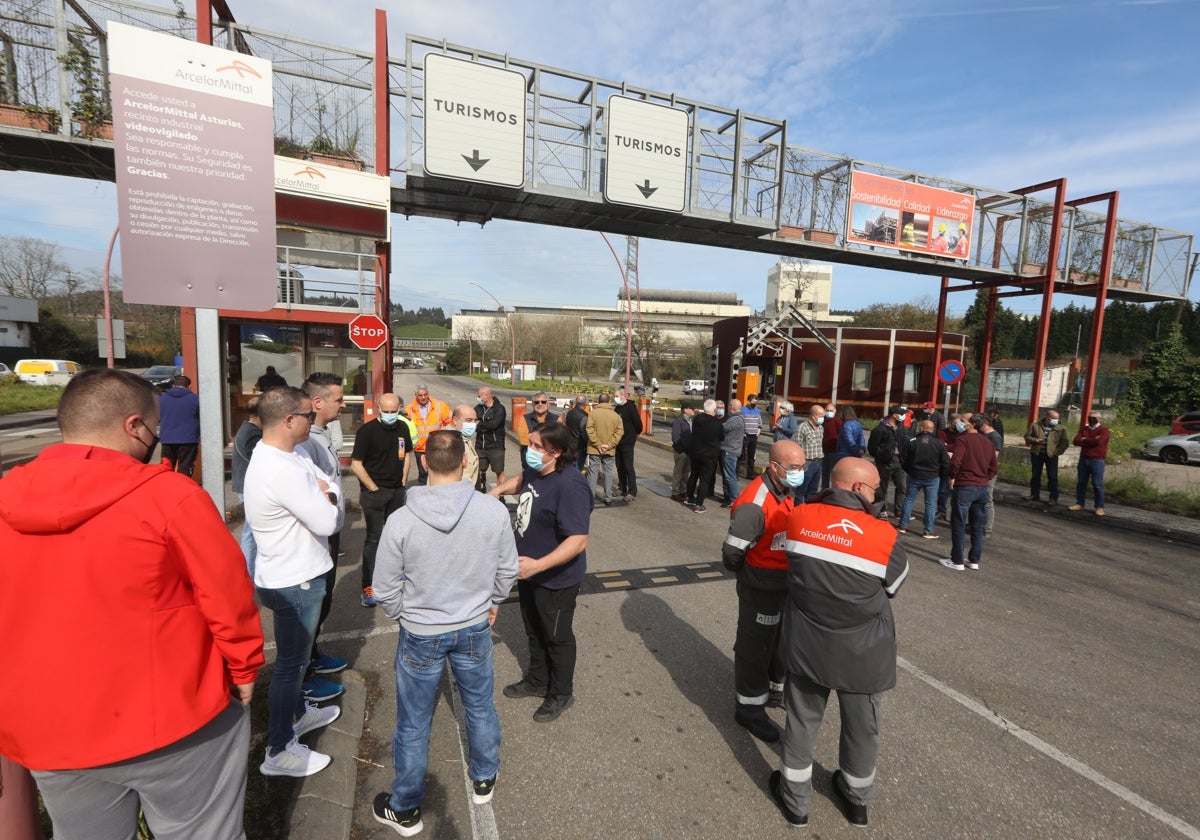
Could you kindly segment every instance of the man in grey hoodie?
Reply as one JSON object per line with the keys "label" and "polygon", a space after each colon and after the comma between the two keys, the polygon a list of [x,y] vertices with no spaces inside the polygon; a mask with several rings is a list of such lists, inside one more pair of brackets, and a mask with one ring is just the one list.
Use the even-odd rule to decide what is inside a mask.
{"label": "man in grey hoodie", "polygon": [[375,819],[408,837],[422,830],[420,806],[424,796],[431,722],[444,661],[448,658],[465,708],[469,769],[475,805],[491,801],[499,765],[500,727],[493,700],[494,681],[491,627],[518,574],[518,557],[509,514],[503,502],[477,491],[463,477],[466,445],[458,431],[441,430],[430,433],[423,456],[429,476],[427,486],[410,488],[406,505],[389,516],[380,540],[374,577],[374,594],[388,617],[400,621],[398,648],[395,663],[397,679],[397,721],[392,743],[396,775],[389,792],[378,793],[372,802]]}

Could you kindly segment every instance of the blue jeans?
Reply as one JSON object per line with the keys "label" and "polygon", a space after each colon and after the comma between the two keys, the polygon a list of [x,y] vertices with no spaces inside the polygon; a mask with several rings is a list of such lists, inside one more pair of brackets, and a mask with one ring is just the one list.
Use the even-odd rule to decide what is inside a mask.
{"label": "blue jeans", "polygon": [[301,686],[308,665],[325,590],[325,579],[322,575],[298,585],[277,589],[256,587],[261,603],[274,614],[273,626],[277,651],[275,667],[268,693],[268,748],[277,751],[286,746],[294,737],[293,722],[304,714],[305,707]]}
{"label": "blue jeans", "polygon": [[966,562],[978,564],[982,554],[988,493],[988,486],[957,486],[952,490],[951,507],[952,548],[951,558],[955,563],[962,564],[964,559],[966,528],[969,523],[971,531],[971,547]]}
{"label": "blue jeans", "polygon": [[740,453],[730,453],[722,451],[720,455],[723,476],[724,502],[731,503],[738,497],[738,487],[737,466]]}
{"label": "blue jeans", "polygon": [[1077,495],[1076,502],[1081,506],[1085,504],[1087,486],[1089,482],[1093,485],[1095,500],[1095,507],[1102,510],[1105,506],[1105,500],[1103,483],[1105,468],[1105,459],[1080,459],[1077,469]]}
{"label": "blue jeans", "polygon": [[493,701],[493,649],[490,624],[485,621],[471,627],[432,636],[417,635],[401,626],[395,663],[397,683],[397,719],[393,739],[393,759],[396,775],[391,787],[390,807],[399,812],[420,806],[426,792],[426,775],[431,724],[439,684],[447,658],[464,705],[468,745],[468,766],[470,778],[476,782],[496,777],[499,767],[500,725]]}
{"label": "blue jeans", "polygon": [[804,483],[796,490],[795,499],[798,504],[812,500],[821,492],[824,458],[806,462]]}
{"label": "blue jeans", "polygon": [[[247,522],[243,527],[240,539],[240,544],[244,558],[245,558],[249,575],[252,581],[254,574],[255,562],[257,554],[257,547],[253,532]],[[244,494],[239,493],[237,496],[240,502],[244,503]]]}
{"label": "blue jeans", "polygon": [[909,476],[900,519],[900,526],[907,529],[912,513],[914,503],[918,494],[923,491],[924,504],[923,533],[933,533],[935,529],[936,501],[940,483],[940,478],[919,479]]}

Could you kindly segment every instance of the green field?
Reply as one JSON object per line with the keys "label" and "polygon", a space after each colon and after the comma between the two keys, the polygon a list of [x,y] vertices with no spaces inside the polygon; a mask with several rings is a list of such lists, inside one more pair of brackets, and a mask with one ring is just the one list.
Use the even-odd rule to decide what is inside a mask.
{"label": "green field", "polygon": [[397,338],[422,339],[434,339],[445,340],[450,338],[450,329],[445,327],[433,324],[413,324],[392,329],[392,337]]}
{"label": "green field", "polygon": [[0,415],[56,408],[63,390],[61,386],[46,386],[32,385],[13,378],[0,379]]}

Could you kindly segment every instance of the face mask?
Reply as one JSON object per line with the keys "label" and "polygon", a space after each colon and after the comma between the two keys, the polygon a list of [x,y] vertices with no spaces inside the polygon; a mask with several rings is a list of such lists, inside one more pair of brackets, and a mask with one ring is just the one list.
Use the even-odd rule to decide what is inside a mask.
{"label": "face mask", "polygon": [[1088,425],[1094,428],[1100,424],[1100,418],[1092,417],[1094,418],[1089,418]]}
{"label": "face mask", "polygon": [[716,413],[718,417],[724,416],[725,414],[725,410],[723,409],[718,408]]}
{"label": "face mask", "polygon": [[[144,464],[149,464],[153,454],[160,441],[159,436],[151,431],[152,437],[152,443],[150,443],[144,454],[139,460]],[[142,442],[139,436],[138,441]]]}
{"label": "face mask", "polygon": [[893,419],[897,422],[901,422],[904,416],[901,412],[901,414],[897,414],[893,415]]}
{"label": "face mask", "polygon": [[485,401],[482,397],[478,397],[477,400],[477,405],[484,405]]}
{"label": "face mask", "polygon": [[784,481],[787,486],[795,488],[802,486],[805,478],[805,470],[801,469],[796,471],[789,471],[785,473]]}
{"label": "face mask", "polygon": [[826,411],[825,417],[829,419],[833,419],[835,415],[835,412],[830,412]]}
{"label": "face mask", "polygon": [[1057,418],[1053,419],[1050,419],[1049,422],[1050,426],[1053,427],[1057,426],[1059,424],[1059,420]]}
{"label": "face mask", "polygon": [[536,451],[531,448],[525,452],[525,463],[532,469],[539,472],[546,467],[549,463],[553,461],[553,458],[545,458],[542,453]]}
{"label": "face mask", "polygon": [[957,421],[955,425],[956,432],[961,433],[965,432],[967,427],[965,423],[961,421]]}
{"label": "face mask", "polygon": [[815,418],[815,421],[818,426],[823,425],[826,418],[822,415]]}
{"label": "face mask", "polygon": [[619,397],[614,397],[613,402],[614,406],[619,406],[624,403],[624,399]]}
{"label": "face mask", "polygon": [[476,422],[464,422],[462,428],[462,433],[465,438],[472,438],[476,434],[477,424]]}
{"label": "face mask", "polygon": [[380,421],[387,425],[394,425],[398,420],[399,416],[399,412],[390,413],[388,412],[380,412]]}

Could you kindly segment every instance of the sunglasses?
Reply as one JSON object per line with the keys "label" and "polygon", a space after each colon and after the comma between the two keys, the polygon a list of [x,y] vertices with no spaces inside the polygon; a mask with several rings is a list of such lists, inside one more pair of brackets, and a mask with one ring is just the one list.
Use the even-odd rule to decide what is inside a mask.
{"label": "sunglasses", "polygon": [[548,404],[548,400],[535,400],[532,402],[536,405],[543,405]]}
{"label": "sunglasses", "polygon": [[317,412],[315,410],[311,410],[303,413],[294,413],[290,416],[303,417],[307,419],[310,424],[314,422],[317,416]]}

